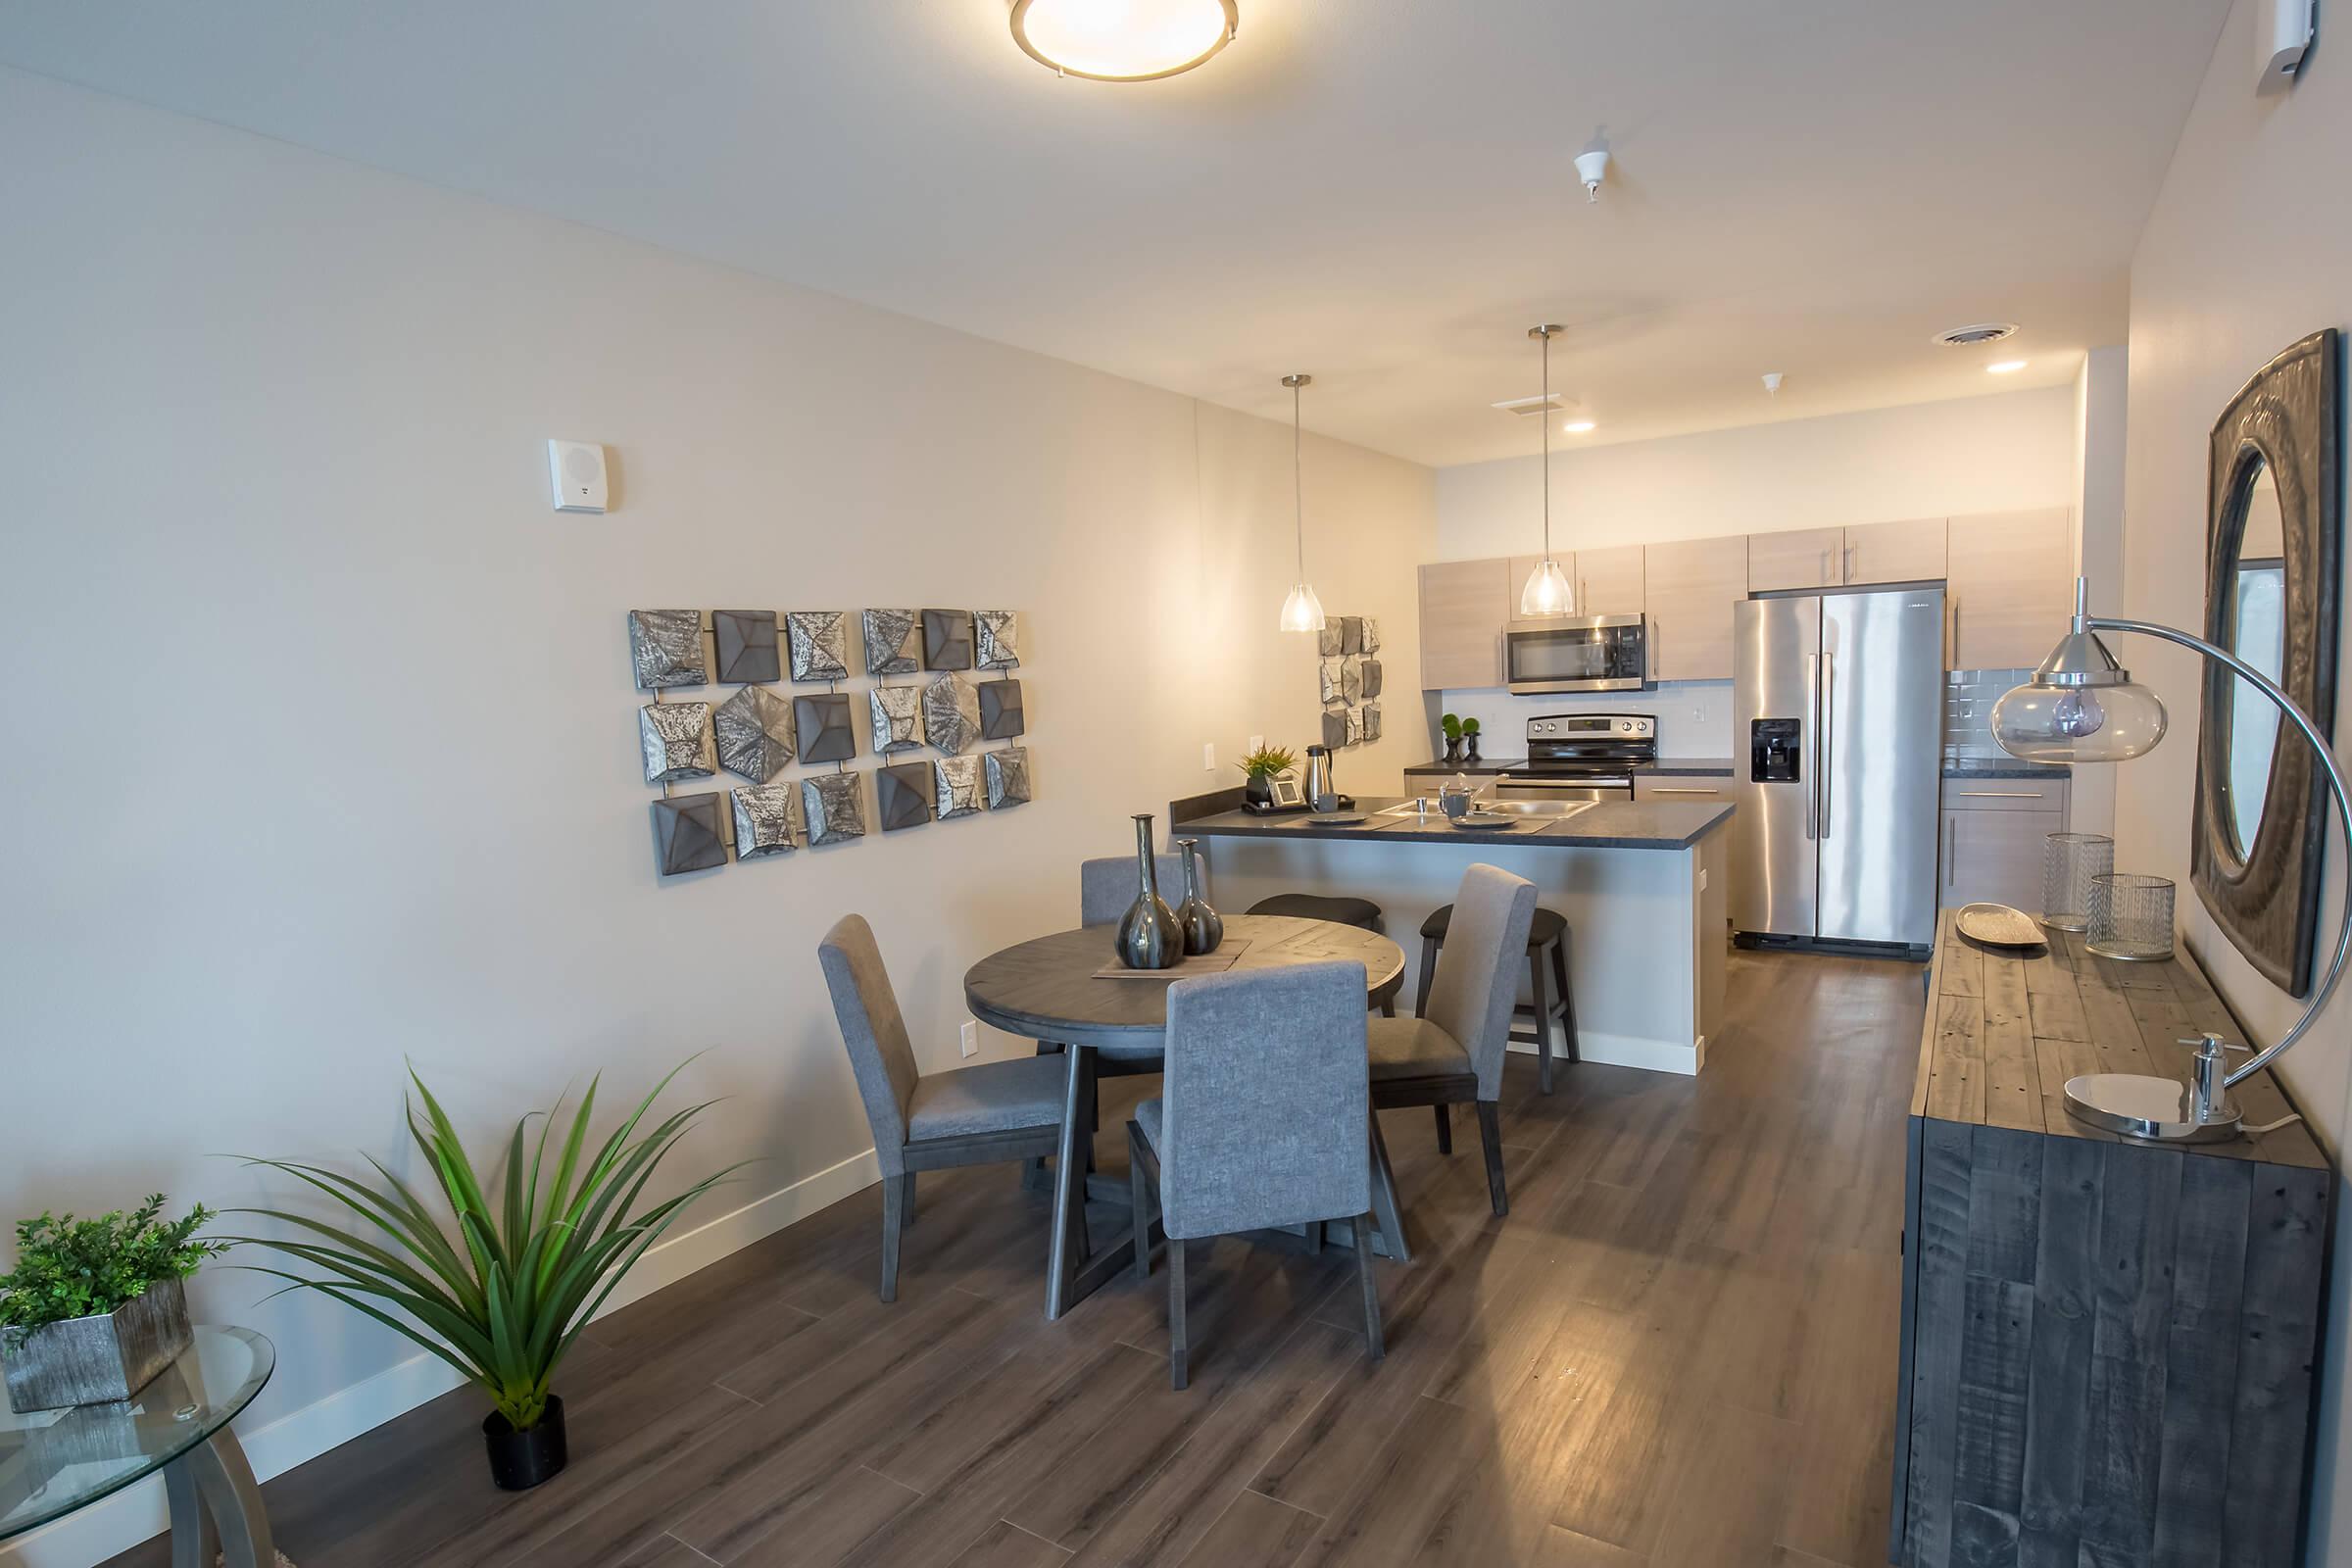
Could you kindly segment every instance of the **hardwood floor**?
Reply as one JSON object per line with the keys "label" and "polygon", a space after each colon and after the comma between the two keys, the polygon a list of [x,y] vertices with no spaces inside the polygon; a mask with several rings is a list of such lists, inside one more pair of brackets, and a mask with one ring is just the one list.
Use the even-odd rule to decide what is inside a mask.
{"label": "hardwood floor", "polygon": [[[1532,1058],[1512,1056],[1502,1110],[1512,1214],[1491,1215],[1473,1128],[1439,1157],[1427,1109],[1390,1113],[1383,1123],[1420,1248],[1411,1268],[1379,1264],[1389,1357],[1365,1364],[1351,1260],[1229,1238],[1191,1250],[1192,1388],[1167,1388],[1164,1278],[1113,1284],[1054,1324],[1041,1318],[1047,1207],[1006,1166],[924,1176],[896,1306],[877,1302],[880,1194],[872,1189],[591,1327],[566,1373],[571,1468],[528,1494],[497,1494],[484,1474],[477,1396],[461,1390],[268,1484],[279,1546],[303,1568],[498,1564],[670,1568],[923,1564],[982,1568],[1496,1564],[1530,1568],[1884,1563],[1893,1421],[1904,1118],[1923,1003],[1917,966],[1780,955],[1733,956],[1728,1025],[1696,1080],[1592,1065],[1563,1067],[1554,1097],[1538,1096]],[[1101,1158],[1120,1164],[1124,1106],[1155,1079],[1106,1082]],[[161,1568],[169,1554],[159,1540],[116,1562]]]}

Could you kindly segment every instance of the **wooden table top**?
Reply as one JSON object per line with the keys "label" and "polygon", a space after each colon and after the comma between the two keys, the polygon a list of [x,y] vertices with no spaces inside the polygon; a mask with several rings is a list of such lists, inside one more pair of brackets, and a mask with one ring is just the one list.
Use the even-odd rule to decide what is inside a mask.
{"label": "wooden table top", "polygon": [[[963,989],[973,1016],[996,1027],[1030,1038],[1093,1046],[1114,1056],[1157,1056],[1165,1030],[1167,984],[1150,980],[1097,977],[1095,971],[1112,957],[1112,926],[1101,925],[1056,933],[1008,948],[980,960],[967,971]],[[1226,941],[1249,943],[1229,972],[1273,968],[1325,959],[1351,958],[1366,965],[1368,997],[1400,978],[1405,960],[1401,947],[1384,936],[1355,927],[1304,918],[1239,914],[1226,916]]]}
{"label": "wooden table top", "polygon": [[[2047,932],[2048,945],[2027,950],[1991,949],[1960,935],[1949,907],[1941,912],[1910,1113],[1939,1120],[2116,1143],[2119,1136],[2078,1121],[2065,1110],[2064,1087],[2068,1077],[2098,1072],[2153,1074],[2187,1081],[2192,1052],[2174,1043],[2209,1030],[2237,1045],[2248,1040],[2185,949],[2164,962],[2125,962],[2090,955],[2081,933]],[[2215,1143],[2163,1145],[2194,1154],[2324,1170],[2328,1164],[2305,1123],[2294,1122],[2277,1131]],[[2262,1125],[2288,1115],[2293,1107],[2268,1068],[2230,1091],[2249,1124]]]}

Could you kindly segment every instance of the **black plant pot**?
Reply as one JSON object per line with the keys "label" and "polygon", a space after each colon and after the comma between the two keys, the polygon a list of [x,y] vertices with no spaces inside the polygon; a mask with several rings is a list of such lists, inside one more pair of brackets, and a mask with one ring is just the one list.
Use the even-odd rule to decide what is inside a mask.
{"label": "black plant pot", "polygon": [[1462,743],[1459,738],[1446,740],[1444,760],[1449,763],[1455,763],[1462,760]]}
{"label": "black plant pot", "polygon": [[1273,800],[1271,784],[1265,775],[1251,774],[1247,777],[1245,787],[1245,802],[1250,806],[1261,808],[1271,807]]}
{"label": "black plant pot", "polygon": [[541,1420],[530,1428],[516,1431],[503,1414],[493,1411],[482,1425],[493,1482],[502,1491],[527,1491],[553,1478],[565,1467],[567,1456],[563,1400],[558,1396],[549,1397]]}

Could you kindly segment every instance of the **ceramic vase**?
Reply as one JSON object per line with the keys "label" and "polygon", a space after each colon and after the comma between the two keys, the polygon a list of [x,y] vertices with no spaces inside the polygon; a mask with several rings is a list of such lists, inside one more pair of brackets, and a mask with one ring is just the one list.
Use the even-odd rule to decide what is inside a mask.
{"label": "ceramic vase", "polygon": [[1156,889],[1156,868],[1152,846],[1152,815],[1140,813],[1133,818],[1136,825],[1140,896],[1117,924],[1115,940],[1117,956],[1128,968],[1148,970],[1175,967],[1184,956],[1184,934],[1176,916]]}
{"label": "ceramic vase", "polygon": [[1183,951],[1188,956],[1211,954],[1220,946],[1224,932],[1223,917],[1204,900],[1198,840],[1188,838],[1177,841],[1183,858],[1184,898],[1176,912],[1183,934]]}

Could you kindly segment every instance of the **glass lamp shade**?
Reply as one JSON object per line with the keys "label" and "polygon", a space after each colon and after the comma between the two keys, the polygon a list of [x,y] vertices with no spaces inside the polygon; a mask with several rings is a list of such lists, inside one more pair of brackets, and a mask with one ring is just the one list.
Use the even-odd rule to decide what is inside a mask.
{"label": "glass lamp shade", "polygon": [[2004,751],[2023,760],[2055,763],[2114,762],[2134,759],[2153,749],[2166,735],[2169,720],[2162,703],[2152,691],[2132,681],[2101,686],[2059,685],[2037,679],[2008,691],[1995,705],[1991,718],[1991,734]]}
{"label": "glass lamp shade", "polygon": [[1200,65],[1224,47],[1239,24],[1235,0],[1017,0],[1009,16],[1013,36],[1021,48],[1039,62],[1069,74],[1109,81],[1145,81],[1175,74]]}
{"label": "glass lamp shade", "polygon": [[1325,627],[1326,617],[1318,598],[1310,585],[1302,581],[1293,585],[1283,605],[1280,621],[1281,630],[1291,632],[1320,631]]}
{"label": "glass lamp shade", "polygon": [[1521,615],[1527,617],[1566,615],[1575,612],[1574,594],[1565,575],[1555,561],[1547,554],[1526,579],[1519,602]]}

